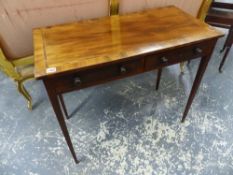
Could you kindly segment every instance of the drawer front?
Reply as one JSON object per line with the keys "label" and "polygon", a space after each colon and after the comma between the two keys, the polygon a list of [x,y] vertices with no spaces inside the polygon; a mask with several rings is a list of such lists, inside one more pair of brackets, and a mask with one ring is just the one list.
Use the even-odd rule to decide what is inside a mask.
{"label": "drawer front", "polygon": [[129,61],[122,63],[117,63],[112,65],[102,66],[97,68],[93,68],[75,73],[70,74],[59,77],[55,77],[51,78],[53,83],[54,83],[57,91],[61,93],[67,92],[76,89],[80,89],[94,85],[95,85],[109,81],[133,75],[143,72],[143,66],[144,68],[143,62],[144,64],[143,59],[136,59],[138,60]]}
{"label": "drawer front", "polygon": [[180,48],[176,48],[176,49],[164,52],[165,53],[162,52],[158,54],[154,55],[150,55],[145,58],[145,69],[148,70],[146,71],[155,69],[160,68],[167,66],[185,61],[192,59],[198,58],[208,54],[211,50],[211,49],[208,42],[204,42],[206,43],[202,43],[191,45],[193,46],[188,46]]}

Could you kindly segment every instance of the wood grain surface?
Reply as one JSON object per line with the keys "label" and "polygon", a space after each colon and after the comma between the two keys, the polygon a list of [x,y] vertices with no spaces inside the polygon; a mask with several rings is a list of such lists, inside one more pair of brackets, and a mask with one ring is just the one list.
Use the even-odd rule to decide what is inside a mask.
{"label": "wood grain surface", "polygon": [[[80,21],[80,20],[98,18],[108,16],[109,12],[109,0],[40,0],[0,0],[0,43],[8,59],[15,59],[33,54],[32,33],[32,29],[36,28]],[[148,9],[153,8],[163,7],[169,5],[174,5],[185,11],[190,14],[196,17],[200,7],[202,0],[133,0],[118,0],[120,3],[120,14],[136,12]]]}
{"label": "wood grain surface", "polygon": [[174,6],[168,6],[168,7],[153,9],[142,12],[118,16],[107,17],[93,20],[86,20],[81,22],[44,28],[35,29],[33,33],[34,37],[35,76],[37,78],[63,73],[71,71],[85,69],[94,66],[106,64],[128,58],[133,60],[135,56],[150,54],[154,52],[165,51],[165,50],[192,44],[192,43],[221,36],[222,34],[215,29],[204,23],[198,20]]}

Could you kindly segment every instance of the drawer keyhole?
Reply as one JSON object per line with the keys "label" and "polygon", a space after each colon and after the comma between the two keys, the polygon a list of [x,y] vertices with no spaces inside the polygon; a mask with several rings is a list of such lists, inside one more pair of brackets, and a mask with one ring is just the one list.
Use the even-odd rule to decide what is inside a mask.
{"label": "drawer keyhole", "polygon": [[79,77],[75,77],[74,80],[74,85],[77,86],[81,84],[82,82],[80,78]]}
{"label": "drawer keyhole", "polygon": [[169,60],[165,57],[161,57],[161,61],[164,63],[167,63],[168,61]]}

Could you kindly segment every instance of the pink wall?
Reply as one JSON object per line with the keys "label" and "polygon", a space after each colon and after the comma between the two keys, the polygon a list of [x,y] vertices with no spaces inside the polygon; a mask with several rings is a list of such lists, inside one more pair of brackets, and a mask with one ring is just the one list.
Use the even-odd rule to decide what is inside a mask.
{"label": "pink wall", "polygon": [[[32,29],[37,27],[48,26],[57,24],[68,23],[78,21],[82,19],[95,18],[104,16],[108,15],[108,0],[32,0],[0,0],[0,41],[3,48],[9,58],[15,58],[24,56],[29,55],[33,53],[32,36]],[[202,0],[120,0],[120,12],[125,13],[142,10],[149,8],[158,7],[168,5],[175,5],[195,16],[196,15],[201,4]]]}
{"label": "pink wall", "polygon": [[200,6],[202,2],[202,0],[120,0],[121,4],[121,11],[124,12],[130,12],[134,11],[143,10],[148,8],[159,7],[170,5],[174,5],[178,7],[195,16],[196,16]]}

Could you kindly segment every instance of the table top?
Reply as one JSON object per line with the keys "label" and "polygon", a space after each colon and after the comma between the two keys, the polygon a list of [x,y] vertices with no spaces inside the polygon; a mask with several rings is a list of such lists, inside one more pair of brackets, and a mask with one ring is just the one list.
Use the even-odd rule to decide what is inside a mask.
{"label": "table top", "polygon": [[56,74],[60,74],[75,71],[81,70],[95,66],[120,61],[123,59],[133,59],[137,56],[149,54],[152,54],[159,51],[164,51],[172,48],[179,47],[201,41],[222,36],[222,33],[179,9],[173,6],[169,6],[161,8],[152,9],[142,12],[135,13],[117,16],[106,17],[98,19],[88,20],[75,23],[35,29],[33,30],[34,44],[35,74],[35,78],[42,78]]}

